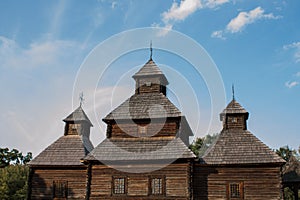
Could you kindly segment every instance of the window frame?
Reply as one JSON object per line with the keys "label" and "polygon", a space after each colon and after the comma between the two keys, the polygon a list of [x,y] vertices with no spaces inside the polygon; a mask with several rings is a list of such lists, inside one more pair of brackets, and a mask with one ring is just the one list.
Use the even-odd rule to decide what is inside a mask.
{"label": "window frame", "polygon": [[[243,200],[244,198],[244,185],[243,181],[231,181],[233,182],[228,182],[227,185],[227,199],[230,200]],[[236,196],[232,196],[232,185],[237,185],[239,193],[239,196],[235,197]]]}
{"label": "window frame", "polygon": [[53,198],[63,198],[67,199],[68,197],[68,181],[64,180],[53,180],[53,190],[52,192]]}
{"label": "window frame", "polygon": [[[112,195],[120,196],[125,195],[127,195],[127,191],[128,187],[127,182],[127,177],[125,176],[113,176],[112,179]],[[124,179],[123,193],[116,192],[116,186],[115,181],[118,179]]]}
{"label": "window frame", "polygon": [[[156,176],[149,176],[149,183],[148,194],[151,196],[165,196],[166,192],[166,185],[165,176],[161,175],[162,176],[158,175],[154,175]],[[155,180],[156,179],[160,179],[161,181],[160,185],[161,187],[161,193],[153,193],[153,180]]]}

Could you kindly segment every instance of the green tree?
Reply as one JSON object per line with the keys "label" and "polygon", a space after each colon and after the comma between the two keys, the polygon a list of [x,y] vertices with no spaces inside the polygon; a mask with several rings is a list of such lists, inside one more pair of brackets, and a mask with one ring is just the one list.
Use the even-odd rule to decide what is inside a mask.
{"label": "green tree", "polygon": [[191,143],[189,147],[193,152],[197,157],[199,154],[199,152],[203,144],[204,138],[196,138],[192,143],[192,145]]}
{"label": "green tree", "polygon": [[211,135],[209,134],[204,137],[200,138],[196,138],[189,147],[194,153],[195,155],[200,157],[204,155],[204,154],[207,150],[215,141],[218,138],[219,134],[215,134]]}
{"label": "green tree", "polygon": [[11,164],[25,164],[29,162],[32,158],[32,154],[33,153],[29,152],[24,156],[21,151],[20,153],[17,149],[12,149],[10,152],[8,148],[0,148],[0,168],[5,167]]}
{"label": "green tree", "polygon": [[29,170],[27,166],[23,165],[10,165],[8,166],[0,169],[0,199],[3,200],[17,200],[26,199],[27,191],[27,184],[28,174]]}
{"label": "green tree", "polygon": [[292,149],[287,145],[286,146],[280,147],[280,148],[276,150],[276,153],[280,156],[285,160],[287,161],[289,160],[291,156],[293,156],[297,157],[297,153],[296,150]]}
{"label": "green tree", "polygon": [[30,152],[25,155],[21,152],[16,149],[12,149],[11,151],[7,148],[0,148],[0,200],[17,200],[26,199],[27,191],[27,181],[29,172],[29,168],[25,164],[29,162],[32,158],[32,153]]}

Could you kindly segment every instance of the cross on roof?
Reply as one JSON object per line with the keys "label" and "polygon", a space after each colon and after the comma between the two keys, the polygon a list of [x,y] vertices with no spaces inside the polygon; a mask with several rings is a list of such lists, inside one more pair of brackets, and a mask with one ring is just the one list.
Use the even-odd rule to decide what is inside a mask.
{"label": "cross on roof", "polygon": [[84,102],[85,101],[83,92],[81,92],[79,96],[80,104],[80,108]]}

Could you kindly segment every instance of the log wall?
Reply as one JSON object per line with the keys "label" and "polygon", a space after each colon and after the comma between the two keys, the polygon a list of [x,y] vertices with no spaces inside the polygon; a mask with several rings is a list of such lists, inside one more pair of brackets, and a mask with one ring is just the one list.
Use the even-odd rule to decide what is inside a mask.
{"label": "log wall", "polygon": [[70,168],[68,169],[63,168],[59,169],[33,169],[32,177],[31,182],[31,200],[39,200],[43,199],[44,200],[53,199],[53,181],[57,181],[59,180],[63,181],[67,181],[68,187],[68,199],[85,199],[86,191],[87,169],[78,169]]}
{"label": "log wall", "polygon": [[195,165],[194,170],[194,176],[193,187],[194,199],[213,200],[224,200],[229,199],[228,188],[229,183],[243,183],[243,200],[277,200],[281,199],[281,184],[280,167],[265,166],[265,167],[256,166],[250,167],[204,167],[200,165]]}
{"label": "log wall", "polygon": [[[136,174],[131,173],[121,172],[103,165],[92,165],[91,182],[91,193],[90,198],[91,200],[106,199],[172,199],[185,200],[190,199],[190,186],[189,171],[190,169],[189,164],[185,163],[186,164],[172,164],[159,170],[151,172],[145,173],[134,173]],[[164,194],[155,196],[150,194],[149,178],[154,176],[164,177]],[[118,194],[113,194],[113,177],[126,177],[126,182],[125,186],[126,190],[126,194],[116,195]],[[139,167],[144,167],[144,166],[131,166],[133,167],[137,167],[137,172]],[[145,166],[146,167],[149,167],[149,165]]]}
{"label": "log wall", "polygon": [[[153,137],[151,136],[158,137],[170,136],[175,137],[176,135],[178,130],[178,126],[176,122],[172,121],[166,121],[168,122],[156,123],[149,123],[151,124],[143,123],[138,124],[134,123],[123,124],[117,123],[119,124],[113,124],[111,130],[111,138],[119,138],[140,137]],[[145,129],[146,133],[145,134],[140,132],[139,130],[139,126],[145,126]]]}

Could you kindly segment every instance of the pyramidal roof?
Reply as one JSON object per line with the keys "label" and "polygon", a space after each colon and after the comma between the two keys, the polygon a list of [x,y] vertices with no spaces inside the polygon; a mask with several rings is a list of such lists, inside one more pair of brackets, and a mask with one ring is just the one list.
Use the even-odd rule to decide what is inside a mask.
{"label": "pyramidal roof", "polygon": [[93,126],[91,122],[84,111],[81,106],[80,106],[62,121],[67,122],[80,122],[84,121],[90,124],[90,126]]}
{"label": "pyramidal roof", "polygon": [[166,96],[160,93],[145,93],[143,94],[135,94],[133,95],[123,103],[106,116],[103,120],[130,119],[147,119],[151,118],[172,117],[179,117],[183,116],[179,110]]}
{"label": "pyramidal roof", "polygon": [[286,162],[266,145],[262,142],[249,131],[247,130],[232,129],[228,129],[222,131],[219,136],[215,143],[208,149],[201,159],[202,163],[207,164],[215,165],[240,164],[252,164],[275,163],[282,164]]}
{"label": "pyramidal roof", "polygon": [[80,158],[81,159],[87,155],[93,148],[93,146],[89,138],[83,136],[75,135],[66,135],[68,136],[63,136],[61,137],[49,146],[31,161],[27,164],[32,165],[47,165],[58,166],[79,165],[84,165],[80,162]]}
{"label": "pyramidal roof", "polygon": [[134,78],[150,76],[161,76],[167,86],[168,82],[164,74],[161,70],[152,59],[151,57],[148,62],[136,73],[132,76]]}
{"label": "pyramidal roof", "polygon": [[233,99],[222,112],[221,114],[231,114],[242,113],[246,113],[244,114],[248,113],[246,109],[244,108],[233,98]]}
{"label": "pyramidal roof", "polygon": [[133,77],[141,76],[156,75],[164,75],[162,71],[160,69],[152,59],[149,59],[149,60],[138,72],[133,75]]}

